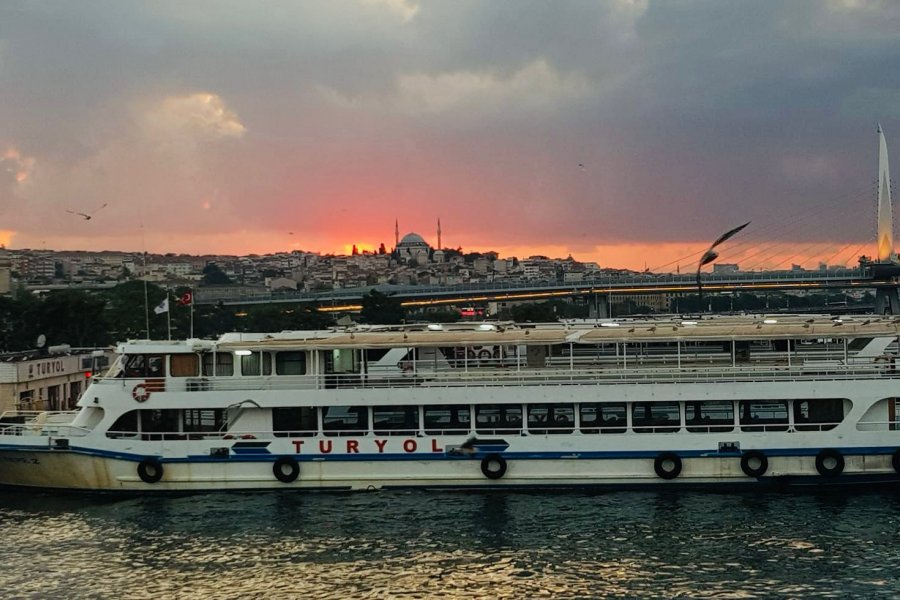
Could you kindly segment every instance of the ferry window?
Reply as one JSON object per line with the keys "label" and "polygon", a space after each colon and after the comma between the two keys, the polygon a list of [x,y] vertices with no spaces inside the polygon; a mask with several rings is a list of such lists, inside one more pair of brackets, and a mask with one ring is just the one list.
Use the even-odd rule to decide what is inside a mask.
{"label": "ferry window", "polygon": [[317,414],[317,409],[314,407],[293,407],[289,408],[272,408],[273,429],[276,436],[281,437],[289,436],[296,437],[307,437],[315,435],[318,431]]}
{"label": "ferry window", "polygon": [[681,423],[679,402],[639,402],[633,404],[632,411],[633,431],[637,433],[672,432],[679,430]]}
{"label": "ferry window", "polygon": [[475,407],[475,413],[476,431],[479,433],[502,434],[508,434],[521,432],[522,426],[522,409],[521,405],[496,405],[479,405]]}
{"label": "ferry window", "polygon": [[793,407],[795,428],[799,431],[818,431],[834,429],[844,418],[844,399],[836,398],[824,398],[811,400],[793,400]]}
{"label": "ferry window", "polygon": [[130,355],[126,357],[124,368],[124,374],[126,378],[136,378],[145,376],[145,357],[142,355]]}
{"label": "ferry window", "polygon": [[436,405],[423,407],[425,431],[426,435],[436,435],[458,433],[468,433],[471,429],[471,414],[469,405]]}
{"label": "ferry window", "polygon": [[127,357],[125,364],[125,378],[165,377],[165,360],[163,355],[131,355]]}
{"label": "ferry window", "polygon": [[323,428],[326,435],[337,435],[341,436],[346,435],[365,435],[368,431],[368,411],[367,407],[361,406],[333,406],[323,408]]}
{"label": "ferry window", "polygon": [[233,354],[226,352],[220,352],[218,353],[204,353],[202,356],[202,365],[203,375],[208,376],[234,376]]}
{"label": "ferry window", "polygon": [[418,430],[418,406],[383,406],[381,407],[373,407],[373,413],[372,417],[373,425],[373,429],[376,435],[415,435]]}
{"label": "ferry window", "polygon": [[271,355],[268,353],[254,352],[253,354],[241,356],[241,374],[244,376],[250,376],[271,375],[272,368],[271,359]]}
{"label": "ferry window", "polygon": [[224,411],[220,409],[189,409],[183,411],[182,417],[183,431],[188,432],[213,432],[222,431],[224,424]]}
{"label": "ferry window", "polygon": [[580,415],[581,433],[624,433],[626,429],[627,418],[626,405],[622,403],[588,403],[580,405],[579,411]]}
{"label": "ferry window", "polygon": [[292,351],[294,352],[276,352],[276,373],[279,375],[302,375],[306,373],[306,357],[304,352]]}
{"label": "ferry window", "polygon": [[528,431],[539,434],[555,434],[572,433],[574,425],[574,406],[570,404],[531,404],[527,406]]}
{"label": "ferry window", "polygon": [[786,431],[788,424],[788,415],[787,402],[776,402],[760,400],[739,402],[740,412],[740,423],[742,431]]}
{"label": "ferry window", "polygon": [[174,377],[197,377],[199,370],[199,362],[197,354],[173,354],[170,359],[171,363],[171,375]]}
{"label": "ferry window", "polygon": [[139,411],[133,410],[125,413],[116,420],[107,432],[107,437],[116,438],[132,437],[137,435],[138,429],[138,417]]}
{"label": "ferry window", "polygon": [[734,406],[732,401],[705,401],[701,402],[685,402],[685,418],[688,431],[704,433],[734,431]]}
{"label": "ferry window", "polygon": [[171,440],[171,434],[178,432],[179,422],[178,415],[178,411],[173,409],[165,410],[140,410],[141,431],[145,439],[162,439],[162,435],[152,435],[165,433],[170,435],[165,437]]}

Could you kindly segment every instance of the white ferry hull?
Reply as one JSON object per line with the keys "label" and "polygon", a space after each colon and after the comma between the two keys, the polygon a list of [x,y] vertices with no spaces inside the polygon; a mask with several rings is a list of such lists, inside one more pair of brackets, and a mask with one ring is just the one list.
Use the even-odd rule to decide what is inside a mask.
{"label": "white ferry hull", "polygon": [[740,456],[687,456],[681,459],[682,469],[676,478],[663,479],[654,472],[655,458],[533,458],[510,455],[505,459],[506,471],[500,479],[487,478],[481,468],[483,458],[477,456],[430,459],[365,460],[359,459],[298,460],[299,474],[293,482],[281,482],[274,476],[275,457],[239,461],[193,462],[183,459],[160,461],[163,473],[159,481],[148,483],[139,476],[139,458],[116,458],[66,450],[0,449],[0,486],[126,493],[274,490],[320,491],[352,491],[403,488],[446,489],[582,488],[687,487],[849,486],[858,485],[899,485],[900,477],[892,466],[891,448],[867,449],[856,455],[853,449],[841,449],[845,464],[840,475],[824,476],[817,472],[815,455],[797,456],[768,455],[768,470],[760,477],[749,476],[742,471]]}

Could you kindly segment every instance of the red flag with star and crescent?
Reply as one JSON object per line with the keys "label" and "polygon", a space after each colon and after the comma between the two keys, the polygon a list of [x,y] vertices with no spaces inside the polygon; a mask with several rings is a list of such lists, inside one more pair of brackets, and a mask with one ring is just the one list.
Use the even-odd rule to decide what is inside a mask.
{"label": "red flag with star and crescent", "polygon": [[193,300],[192,291],[188,290],[177,299],[177,304],[183,306],[191,305]]}

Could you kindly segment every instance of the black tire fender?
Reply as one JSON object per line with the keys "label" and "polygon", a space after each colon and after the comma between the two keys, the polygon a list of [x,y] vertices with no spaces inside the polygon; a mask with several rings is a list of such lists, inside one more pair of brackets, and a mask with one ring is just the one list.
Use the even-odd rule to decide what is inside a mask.
{"label": "black tire fender", "polygon": [[893,452],[891,462],[892,466],[897,473],[900,474],[900,447]]}
{"label": "black tire fender", "polygon": [[152,458],[146,458],[137,465],[137,472],[140,479],[144,482],[150,484],[156,483],[162,479],[164,472],[164,468],[158,459]]}
{"label": "black tire fender", "polygon": [[[816,471],[824,477],[837,477],[843,472],[845,465],[845,461],[843,456],[838,450],[832,449],[824,449],[817,454],[815,461]],[[831,467],[825,462],[830,460],[835,462]]]}
{"label": "black tire fender", "polygon": [[[756,478],[763,476],[768,471],[768,460],[766,454],[759,450],[750,450],[743,453],[740,462],[741,469],[746,476]],[[752,466],[755,461],[757,466]]]}
{"label": "black tire fender", "polygon": [[681,458],[676,454],[672,452],[663,452],[657,456],[654,462],[654,470],[658,477],[667,480],[671,480],[677,478],[681,473],[683,466]]}
{"label": "black tire fender", "polygon": [[291,483],[297,479],[300,473],[300,466],[296,459],[289,457],[280,457],[273,463],[273,474],[278,480],[284,483]]}
{"label": "black tire fender", "polygon": [[508,466],[506,461],[500,454],[490,454],[485,456],[481,462],[481,470],[484,476],[489,479],[498,480],[502,478],[507,471]]}

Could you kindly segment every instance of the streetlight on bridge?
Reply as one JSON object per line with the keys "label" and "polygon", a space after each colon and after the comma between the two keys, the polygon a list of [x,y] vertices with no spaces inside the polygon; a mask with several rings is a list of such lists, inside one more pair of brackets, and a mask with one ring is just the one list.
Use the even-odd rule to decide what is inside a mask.
{"label": "streetlight on bridge", "polygon": [[723,243],[738,233],[750,224],[748,221],[747,223],[727,231],[714,241],[706,252],[701,257],[697,267],[696,278],[698,290],[698,296],[700,308],[700,312],[703,312],[703,298],[701,276],[701,271],[702,267],[715,261],[719,255],[714,249],[719,245]]}

